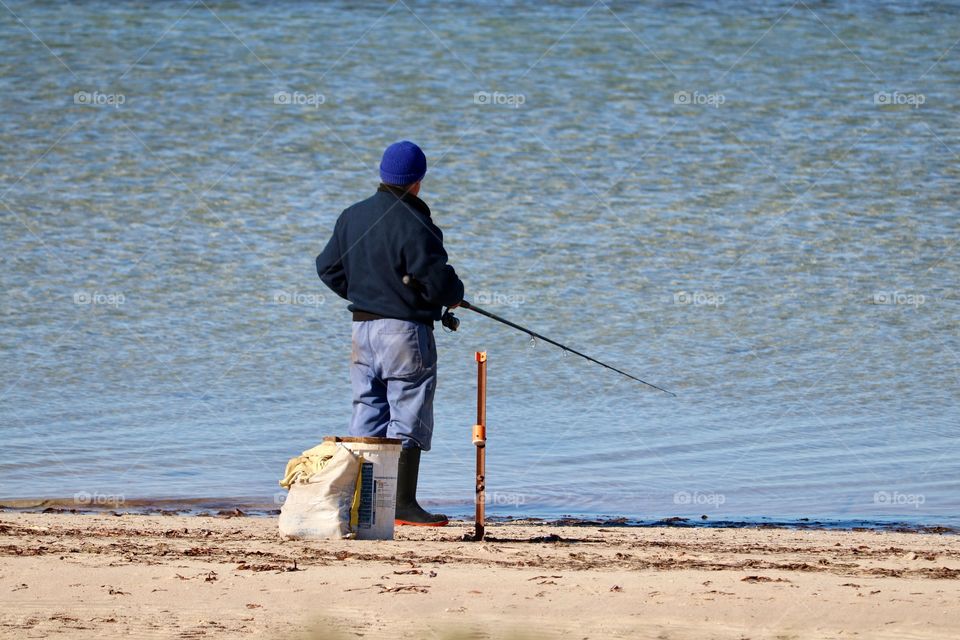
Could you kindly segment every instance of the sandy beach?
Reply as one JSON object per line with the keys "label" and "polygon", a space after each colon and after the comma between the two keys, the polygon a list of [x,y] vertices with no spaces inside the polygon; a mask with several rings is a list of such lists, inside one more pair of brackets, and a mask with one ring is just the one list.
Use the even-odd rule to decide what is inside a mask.
{"label": "sandy beach", "polygon": [[243,637],[290,638],[531,638],[535,637],[696,639],[797,638],[957,638],[960,631],[960,539],[951,535],[772,529],[646,528],[550,526],[531,521],[490,525],[484,543],[463,540],[473,526],[459,521],[443,529],[400,528],[395,541],[281,541],[274,518],[0,512],[0,638],[220,638]]}

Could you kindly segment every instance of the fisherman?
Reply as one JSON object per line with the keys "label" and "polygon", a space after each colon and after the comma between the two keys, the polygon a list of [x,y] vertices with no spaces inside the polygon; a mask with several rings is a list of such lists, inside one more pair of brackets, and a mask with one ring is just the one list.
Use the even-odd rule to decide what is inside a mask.
{"label": "fisherman", "polygon": [[[353,409],[349,432],[353,436],[398,438],[403,442],[399,461],[395,523],[400,525],[443,526],[449,522],[445,515],[427,513],[417,502],[416,494],[421,452],[430,450],[434,424],[433,404],[437,381],[437,354],[432,324],[441,318],[443,306],[454,308],[464,299],[464,285],[448,262],[441,230],[434,224],[429,207],[418,196],[427,167],[426,157],[417,145],[405,140],[388,146],[379,167],[381,183],[374,195],[344,210],[337,220],[332,237],[315,262],[319,277],[331,290],[351,302],[348,308],[352,313],[352,352],[350,369],[353,397]],[[406,286],[404,279],[408,274],[417,286]]]}

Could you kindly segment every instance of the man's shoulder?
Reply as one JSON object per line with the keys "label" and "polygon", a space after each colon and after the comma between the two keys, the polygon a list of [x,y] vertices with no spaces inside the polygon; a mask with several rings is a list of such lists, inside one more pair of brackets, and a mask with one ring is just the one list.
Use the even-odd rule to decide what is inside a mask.
{"label": "man's shoulder", "polygon": [[345,234],[347,240],[360,234],[366,235],[376,228],[375,235],[379,236],[385,234],[393,237],[398,241],[410,241],[421,242],[424,237],[428,236],[442,240],[442,234],[432,221],[430,215],[425,215],[414,206],[390,195],[381,192],[353,204],[343,210],[336,222],[337,233]]}
{"label": "man's shoulder", "polygon": [[417,210],[417,208],[401,199],[381,191],[374,194],[347,207],[340,215],[343,216],[358,212],[363,213],[377,213],[381,214],[394,211],[409,212],[413,213],[420,217],[424,217],[423,213]]}
{"label": "man's shoulder", "polygon": [[341,214],[341,217],[349,214],[353,212],[370,210],[378,206],[378,202],[377,193],[362,200],[356,202],[347,207]]}

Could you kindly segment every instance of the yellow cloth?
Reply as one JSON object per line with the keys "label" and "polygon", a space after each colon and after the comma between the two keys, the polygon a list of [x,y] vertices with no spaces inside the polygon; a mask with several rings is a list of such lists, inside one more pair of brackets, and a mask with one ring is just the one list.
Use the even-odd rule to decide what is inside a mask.
{"label": "yellow cloth", "polygon": [[286,466],[284,477],[279,483],[283,488],[288,489],[297,481],[306,481],[312,476],[324,468],[333,456],[337,449],[337,442],[325,442],[305,451],[300,455],[289,460]]}

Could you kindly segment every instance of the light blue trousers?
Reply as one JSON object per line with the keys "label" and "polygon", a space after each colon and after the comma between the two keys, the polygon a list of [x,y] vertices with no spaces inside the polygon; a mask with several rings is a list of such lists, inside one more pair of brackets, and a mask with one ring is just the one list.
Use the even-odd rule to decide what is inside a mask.
{"label": "light blue trousers", "polygon": [[426,451],[430,450],[433,430],[433,404],[437,379],[437,352],[432,328],[420,323],[393,319],[366,320],[352,323],[352,352],[350,372],[353,392],[353,410],[349,433],[354,436],[400,438],[404,448],[418,447]]}

